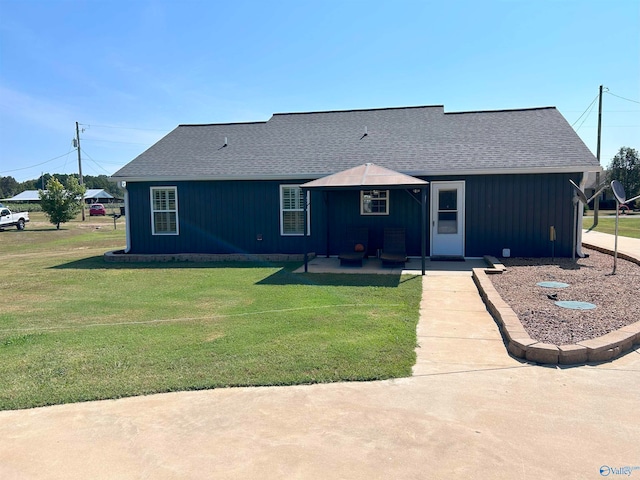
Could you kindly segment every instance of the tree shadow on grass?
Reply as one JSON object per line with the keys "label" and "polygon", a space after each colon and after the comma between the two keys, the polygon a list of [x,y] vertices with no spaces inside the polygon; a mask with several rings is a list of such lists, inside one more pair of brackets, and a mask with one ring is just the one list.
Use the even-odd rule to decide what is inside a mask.
{"label": "tree shadow on grass", "polygon": [[48,268],[59,270],[73,269],[86,270],[116,270],[193,269],[216,269],[221,270],[230,268],[237,269],[274,268],[278,271],[255,283],[259,285],[311,285],[334,286],[373,286],[395,288],[407,281],[418,281],[419,277],[396,274],[389,274],[381,275],[371,274],[293,273],[301,264],[297,262],[245,262],[241,261],[215,262],[181,262],[177,261],[165,262],[141,262],[137,263],[105,262],[103,255],[98,255],[59,264]]}
{"label": "tree shadow on grass", "polygon": [[157,262],[106,262],[101,254],[63,263],[50,267],[53,269],[66,269],[135,270],[172,269],[214,269],[237,268],[280,268],[290,270],[294,270],[302,265],[298,262],[282,262],[278,263],[268,262],[244,262],[240,261],[212,262],[177,261]]}
{"label": "tree shadow on grass", "polygon": [[[70,229],[61,227],[61,228],[57,230],[55,226],[49,227],[35,227],[37,228],[30,227],[28,223],[24,231],[33,232],[41,232],[70,231]],[[2,231],[13,232],[21,235],[23,231],[18,230],[14,227],[4,227]]]}
{"label": "tree shadow on grass", "polygon": [[313,273],[295,273],[286,269],[282,269],[256,283],[259,285],[302,285],[371,287],[369,286],[392,288],[396,288],[402,283],[409,281],[418,281],[419,276],[402,276],[399,274],[387,274],[383,275],[373,274]]}

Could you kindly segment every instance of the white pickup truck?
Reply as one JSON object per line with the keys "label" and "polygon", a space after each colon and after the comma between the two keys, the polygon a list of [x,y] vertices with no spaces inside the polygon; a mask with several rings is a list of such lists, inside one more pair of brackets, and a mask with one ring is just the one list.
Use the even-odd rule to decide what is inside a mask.
{"label": "white pickup truck", "polygon": [[24,230],[26,222],[29,222],[29,216],[28,212],[12,213],[7,207],[2,207],[0,210],[0,230],[10,227],[15,225],[18,230]]}

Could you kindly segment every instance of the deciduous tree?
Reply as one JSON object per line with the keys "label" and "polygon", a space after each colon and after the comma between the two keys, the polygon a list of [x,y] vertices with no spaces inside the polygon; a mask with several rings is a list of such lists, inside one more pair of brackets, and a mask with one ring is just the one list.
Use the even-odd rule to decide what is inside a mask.
{"label": "deciduous tree", "polygon": [[11,197],[19,193],[19,184],[14,178],[10,176],[5,177],[0,175],[0,198],[6,198]]}
{"label": "deciduous tree", "polygon": [[85,192],[85,187],[80,185],[75,177],[70,176],[64,186],[56,177],[52,177],[47,183],[47,191],[39,190],[39,194],[41,201],[41,206],[44,213],[48,216],[50,223],[54,224],[58,230],[61,223],[65,223],[74,218],[80,212],[83,205],[82,197]]}
{"label": "deciduous tree", "polygon": [[611,162],[608,168],[609,181],[616,180],[620,182],[624,188],[627,198],[632,198],[640,194],[640,158],[637,150],[627,147],[622,147],[614,157]]}

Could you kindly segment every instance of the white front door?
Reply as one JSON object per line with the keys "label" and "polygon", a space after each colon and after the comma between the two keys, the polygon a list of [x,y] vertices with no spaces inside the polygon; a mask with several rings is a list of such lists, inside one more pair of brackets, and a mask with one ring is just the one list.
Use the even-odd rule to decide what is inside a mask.
{"label": "white front door", "polygon": [[464,227],[465,181],[457,181],[453,182],[431,182],[431,256],[464,256]]}

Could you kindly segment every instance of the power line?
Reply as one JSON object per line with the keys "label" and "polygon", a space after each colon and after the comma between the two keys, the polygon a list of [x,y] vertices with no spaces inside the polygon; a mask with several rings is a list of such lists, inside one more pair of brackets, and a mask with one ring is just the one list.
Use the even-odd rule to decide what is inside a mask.
{"label": "power line", "polygon": [[595,96],[595,97],[593,100],[585,110],[571,126],[572,127],[583,117],[588,110],[590,111],[595,103],[599,96],[599,94]]}
{"label": "power line", "polygon": [[82,124],[83,126],[94,127],[106,128],[117,129],[133,130],[148,131],[163,132],[167,132],[167,129],[150,129],[131,127],[114,126],[106,125],[86,124]]}
{"label": "power line", "polygon": [[111,165],[117,165],[121,166],[129,162],[127,161],[111,161],[113,162],[105,161],[101,161],[102,164]]}
{"label": "power line", "polygon": [[614,94],[609,91],[607,91],[605,92],[615,97],[631,102],[638,104],[640,104],[640,101],[638,101],[630,99]]}
{"label": "power line", "polygon": [[0,173],[8,173],[25,170],[37,167],[66,156],[68,156],[72,149],[70,149],[67,153],[58,156],[41,163],[29,166],[16,169],[10,170],[1,171]]}
{"label": "power line", "polygon": [[64,171],[66,168],[66,167],[68,160],[68,155],[71,153],[72,149],[70,149],[65,158],[65,162],[63,168]]}
{"label": "power line", "polygon": [[[612,110],[606,109],[605,111],[608,113],[633,113],[640,112],[640,110]],[[566,110],[562,109],[563,112],[572,112],[570,113],[580,112],[577,110]]]}
{"label": "power line", "polygon": [[[577,132],[583,125],[588,118],[591,113],[591,112],[595,106],[595,98],[593,102],[592,102],[588,113],[584,118],[582,122],[575,130]],[[575,125],[579,119],[573,124]],[[599,95],[595,97],[597,98],[596,99],[600,96]]]}
{"label": "power line", "polygon": [[132,145],[136,145],[145,146],[150,144],[148,143],[125,142],[121,141],[106,140],[98,139],[84,138],[83,141],[87,142],[108,143],[127,144]]}
{"label": "power line", "polygon": [[[640,125],[606,125],[607,130],[614,128],[636,128],[640,127]],[[585,125],[584,128],[589,128],[587,129],[593,128],[597,128],[597,125]],[[582,123],[580,127],[580,128],[583,127]]]}
{"label": "power line", "polygon": [[82,152],[97,166],[105,172],[110,175],[110,172],[103,167],[97,162],[87,153],[85,149],[82,149]]}

